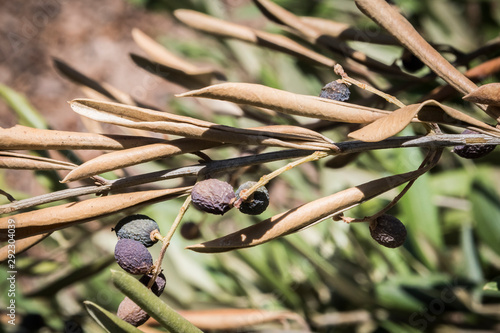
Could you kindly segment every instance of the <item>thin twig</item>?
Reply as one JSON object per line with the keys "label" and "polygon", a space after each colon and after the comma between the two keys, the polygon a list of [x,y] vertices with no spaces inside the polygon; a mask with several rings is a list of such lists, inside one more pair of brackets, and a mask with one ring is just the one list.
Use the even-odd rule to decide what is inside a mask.
{"label": "thin twig", "polygon": [[168,233],[162,240],[162,247],[159,256],[154,265],[153,275],[149,282],[147,287],[150,288],[156,280],[157,276],[161,271],[161,264],[163,260],[164,256],[172,238],[180,223],[191,202],[191,196],[189,195],[184,202],[181,208]]}

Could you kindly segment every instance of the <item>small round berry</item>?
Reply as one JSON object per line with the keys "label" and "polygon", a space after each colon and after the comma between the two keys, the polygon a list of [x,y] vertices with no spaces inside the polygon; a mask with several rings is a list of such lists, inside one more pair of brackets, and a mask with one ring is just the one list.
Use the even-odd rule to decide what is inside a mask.
{"label": "small round berry", "polygon": [[[495,149],[496,145],[462,145],[460,146],[455,146],[452,151],[459,156],[463,158],[470,159],[476,159],[484,156],[490,153]],[[477,134],[477,132],[467,129],[462,132],[462,134]]]}
{"label": "small round berry", "polygon": [[130,239],[119,239],[116,245],[114,254],[116,261],[120,267],[126,271],[131,274],[143,274],[147,273],[150,269],[153,263],[152,257],[150,253],[147,249],[141,242]]}
{"label": "small round berry", "polygon": [[119,306],[117,312],[117,316],[121,319],[127,322],[135,327],[137,327],[145,323],[150,317],[147,313],[129,298],[125,297]]}
{"label": "small round berry", "polygon": [[381,245],[390,248],[395,248],[401,246],[404,242],[406,238],[407,234],[406,228],[400,220],[393,216],[385,214],[370,222],[370,231],[371,237]]}
{"label": "small round berry", "polygon": [[415,72],[423,68],[425,65],[421,60],[408,50],[406,48],[403,52],[401,59],[402,61],[403,68],[409,72]]}
{"label": "small round berry", "polygon": [[[251,215],[258,215],[264,212],[267,208],[269,204],[269,194],[265,186],[261,186],[245,201],[242,202],[239,207],[239,210],[243,213]],[[248,181],[243,184],[237,189],[236,193],[236,197],[237,201],[240,198],[239,195],[243,190],[248,190],[258,182],[252,181]]]}
{"label": "small round berry", "polygon": [[[151,287],[151,291],[157,296],[160,296],[163,292],[166,285],[166,279],[163,273],[160,273]],[[152,274],[144,274],[139,280],[143,285],[147,286],[152,276]]]}
{"label": "small round berry", "polygon": [[215,179],[206,179],[195,184],[191,192],[191,196],[193,205],[200,210],[217,215],[222,215],[232,208],[232,204],[235,198],[235,194],[233,188],[228,183]]}
{"label": "small round berry", "polygon": [[149,247],[155,244],[158,240],[151,240],[151,233],[155,230],[159,230],[158,224],[152,219],[145,215],[137,214],[135,215],[131,215],[124,218],[119,221],[113,230],[115,231],[118,238],[121,239],[132,239],[141,242],[144,246]]}
{"label": "small round berry", "polygon": [[319,96],[320,97],[334,100],[339,101],[345,101],[349,99],[350,95],[350,91],[347,85],[341,82],[341,80],[336,80],[338,81],[333,81],[327,84],[323,87]]}
{"label": "small round berry", "polygon": [[180,231],[182,237],[187,240],[193,240],[201,237],[201,233],[198,224],[197,224],[193,222],[186,222],[182,224]]}

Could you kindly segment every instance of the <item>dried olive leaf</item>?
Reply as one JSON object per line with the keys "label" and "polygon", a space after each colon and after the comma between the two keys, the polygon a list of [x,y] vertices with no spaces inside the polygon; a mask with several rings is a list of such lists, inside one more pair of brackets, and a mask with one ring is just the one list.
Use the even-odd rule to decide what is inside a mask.
{"label": "dried olive leaf", "polygon": [[500,106],[500,83],[492,83],[481,86],[475,90],[468,94],[463,97],[464,100],[475,103],[485,104],[489,105]]}
{"label": "dried olive leaf", "polygon": [[[421,36],[406,18],[397,10],[383,0],[375,0],[371,1],[361,0],[355,0],[356,6],[365,14],[399,40],[401,44],[409,50],[430,68],[435,73],[458,91],[465,95],[473,91],[478,88],[474,83],[459,71],[451,64]],[[500,108],[493,107],[487,108],[483,105],[479,105],[486,113],[498,122],[500,122]]]}
{"label": "dried olive leaf", "polygon": [[116,150],[144,145],[156,143],[167,142],[164,140],[155,138],[134,136],[116,135],[85,133],[39,129],[18,125],[10,128],[0,128],[0,149],[25,150],[44,150],[85,149],[108,150]]}
{"label": "dried olive leaf", "polygon": [[174,14],[181,22],[195,29],[219,36],[232,38],[272,49],[314,62],[315,63],[329,67],[333,67],[336,63],[333,60],[313,51],[290,39],[284,36],[278,35],[256,30],[243,26],[218,19],[195,11],[181,9],[174,11]]}
{"label": "dried olive leaf", "polygon": [[302,22],[312,27],[323,35],[329,35],[340,39],[341,40],[348,40],[361,41],[385,45],[399,45],[399,42],[393,37],[389,35],[380,33],[374,34],[372,32],[360,30],[353,27],[348,24],[317,17],[298,17]]}
{"label": "dried olive leaf", "polygon": [[171,141],[169,144],[154,144],[137,147],[101,155],[82,164],[70,172],[66,176],[62,181],[64,183],[69,182],[110,171],[171,156],[203,150],[221,145],[220,143],[193,139],[179,139]]}
{"label": "dried olive leaf", "polygon": [[[86,117],[99,121],[127,127],[143,129],[161,133],[172,134],[193,138],[226,143],[258,145],[257,144],[301,149],[326,150],[333,148],[330,142],[309,142],[308,137],[254,129],[243,129],[221,125],[188,117],[115,103],[83,99],[78,99],[71,102],[71,106],[74,111]],[[291,138],[298,142],[290,142]]]}
{"label": "dried olive leaf", "polygon": [[66,77],[70,80],[76,83],[89,88],[103,95],[112,100],[117,100],[112,92],[108,91],[102,84],[88,77],[69,65],[65,62],[57,58],[53,58],[53,62],[54,66],[62,75]]}
{"label": "dried olive leaf", "polygon": [[[147,145],[114,152],[98,156],[84,163],[71,171],[62,181],[64,183],[73,181],[95,175],[105,172],[171,156],[199,151],[210,148],[216,147],[221,145],[221,143],[194,139],[177,139],[168,143]],[[267,132],[281,133],[285,135],[299,135],[314,141],[326,141],[331,142],[331,140],[314,131],[299,127],[284,125],[276,125],[274,126],[256,127],[257,131],[261,129]]]}
{"label": "dried olive leaf", "polygon": [[99,217],[106,216],[131,207],[161,201],[172,199],[187,194],[192,187],[182,187],[184,188],[156,190],[119,194],[90,199],[79,202],[70,203],[0,218],[0,241],[7,240],[8,221],[12,219],[15,221],[16,229],[16,241],[25,238],[65,228],[75,224],[89,221]]}
{"label": "dried olive leaf", "polygon": [[151,73],[160,77],[168,81],[176,83],[188,89],[193,89],[208,85],[212,83],[213,77],[213,73],[203,73],[189,74],[174,67],[168,66],[145,58],[135,54],[130,54],[131,58],[136,65]]}
{"label": "dried olive leaf", "polygon": [[286,10],[270,0],[254,0],[254,2],[264,15],[270,19],[293,29],[292,31],[312,44],[322,45],[344,56],[346,56],[364,65],[382,70],[386,73],[393,73],[410,78],[415,78],[403,72],[396,66],[389,66],[374,59],[362,52],[352,49],[349,45],[338,39],[332,36],[323,34],[313,26],[308,24],[292,13]]}
{"label": "dried olive leaf", "polygon": [[50,158],[46,158],[37,156],[8,152],[0,152],[0,168],[13,169],[36,170],[70,170],[74,169],[77,165],[68,162],[55,160]]}
{"label": "dried olive leaf", "polygon": [[177,312],[197,327],[204,330],[226,330],[237,329],[243,327],[257,325],[274,321],[281,321],[285,319],[296,320],[304,329],[308,329],[308,326],[299,314],[293,312],[283,311],[273,311],[258,309],[241,309],[223,308],[221,309],[195,310],[181,310]]}
{"label": "dried olive leaf", "polygon": [[212,76],[215,74],[221,75],[211,67],[204,67],[196,66],[190,63],[170,52],[167,49],[140,30],[135,27],[132,31],[132,36],[134,40],[143,51],[154,61],[158,63],[181,71],[188,75],[206,75],[208,74]]}
{"label": "dried olive leaf", "polygon": [[427,170],[422,169],[406,173],[387,177],[368,182],[313,201],[285,212],[281,213],[261,222],[228,235],[203,243],[190,246],[186,248],[197,252],[210,253],[222,252],[255,246],[285,235],[293,233],[308,226],[319,222],[329,217],[340,213],[362,203],[404,183],[416,178]]}
{"label": "dried olive leaf", "polygon": [[256,84],[244,83],[223,83],[176,95],[178,97],[200,97],[223,100],[260,107],[267,108],[283,113],[339,122],[358,123],[369,123],[391,113],[387,111],[321,98],[314,96],[296,94]]}
{"label": "dried olive leaf", "polygon": [[[16,236],[15,250],[15,254],[17,255],[25,251],[38,243],[50,235],[52,233],[46,233],[37,235],[18,240]],[[9,244],[8,244],[0,248],[0,262],[7,260],[9,256]]]}
{"label": "dried olive leaf", "polygon": [[496,136],[500,136],[500,130],[490,126],[457,110],[432,100],[429,100],[419,104],[415,104],[400,108],[389,115],[379,119],[368,125],[356,131],[349,133],[349,137],[367,142],[374,142],[383,140],[398,133],[403,130],[416,116],[420,121],[441,123],[470,128],[478,128],[485,132]]}

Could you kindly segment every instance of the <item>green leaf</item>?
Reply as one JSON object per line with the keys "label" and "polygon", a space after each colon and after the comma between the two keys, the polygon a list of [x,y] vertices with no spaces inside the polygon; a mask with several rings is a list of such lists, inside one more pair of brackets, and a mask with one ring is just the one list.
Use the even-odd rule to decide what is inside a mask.
{"label": "green leaf", "polygon": [[24,96],[20,94],[8,87],[4,85],[0,84],[0,97],[4,99],[7,104],[16,112],[21,119],[21,124],[41,129],[47,129],[48,126],[44,119],[40,114],[29,102]]}
{"label": "green leaf", "polygon": [[466,277],[475,282],[480,282],[483,280],[483,276],[478,256],[471,226],[466,224],[462,226],[461,239],[461,245],[464,256],[463,261],[464,266],[462,270],[466,272]]}
{"label": "green leaf", "polygon": [[112,279],[115,286],[144,310],[172,333],[202,333],[202,331],[197,328],[187,320],[166,304],[163,302],[148,289],[137,280],[131,276],[123,272],[112,270],[111,269]]}
{"label": "green leaf", "polygon": [[108,311],[96,304],[89,301],[84,301],[85,306],[91,317],[101,326],[108,332],[115,333],[119,333],[123,332],[130,333],[138,333],[142,332],[142,331],[128,323],[119,318],[114,314]]}
{"label": "green leaf", "polygon": [[500,234],[500,200],[498,194],[493,190],[485,185],[481,182],[474,182],[471,197],[473,216],[475,221],[477,234],[482,241],[498,254],[500,254],[500,244],[499,240]]}

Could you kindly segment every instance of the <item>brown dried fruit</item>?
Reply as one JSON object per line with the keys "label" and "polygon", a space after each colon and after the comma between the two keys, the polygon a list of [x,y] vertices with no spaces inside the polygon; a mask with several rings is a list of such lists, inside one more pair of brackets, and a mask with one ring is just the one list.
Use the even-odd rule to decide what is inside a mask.
{"label": "brown dried fruit", "polygon": [[125,297],[123,301],[120,304],[117,311],[117,316],[121,319],[136,327],[137,327],[145,323],[150,317],[148,314],[129,298]]}
{"label": "brown dried fruit", "polygon": [[196,223],[192,222],[184,222],[181,227],[180,232],[183,238],[187,240],[192,240],[201,237],[201,234],[199,226]]}
{"label": "brown dried fruit", "polygon": [[144,245],[140,242],[135,240],[129,239],[119,239],[115,247],[115,253],[114,251],[115,258],[120,267],[126,271],[131,274],[144,274],[148,272],[154,262],[150,253]]}
{"label": "brown dried fruit", "polygon": [[327,84],[323,87],[319,96],[320,97],[334,100],[339,101],[345,101],[349,99],[350,95],[350,91],[347,85],[341,82],[341,80],[336,80],[338,81],[333,81]]}
{"label": "brown dried fruit", "polygon": [[[166,279],[163,273],[160,273],[151,287],[151,291],[157,296],[160,296],[163,292],[166,285]],[[139,281],[144,285],[147,286],[152,276],[152,274],[148,274],[142,276]]]}
{"label": "brown dried fruit", "polygon": [[[495,149],[496,145],[463,145],[459,146],[455,146],[452,152],[463,158],[470,159],[476,159],[484,156],[490,153]],[[477,132],[467,129],[462,132],[462,134],[477,134]]]}
{"label": "brown dried fruit", "polygon": [[235,194],[233,188],[228,183],[215,179],[208,179],[196,183],[193,188],[191,194],[192,202],[195,207],[203,211],[214,214],[222,215],[232,208],[232,204],[235,198]]}
{"label": "brown dried fruit", "polygon": [[391,248],[395,248],[401,246],[404,242],[406,238],[407,234],[406,229],[404,225],[400,220],[393,216],[385,214],[370,222],[370,233],[372,238],[380,244],[386,247]]}

